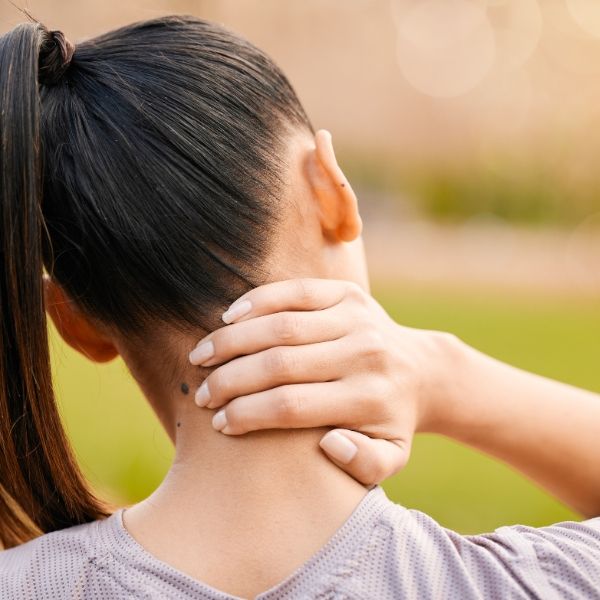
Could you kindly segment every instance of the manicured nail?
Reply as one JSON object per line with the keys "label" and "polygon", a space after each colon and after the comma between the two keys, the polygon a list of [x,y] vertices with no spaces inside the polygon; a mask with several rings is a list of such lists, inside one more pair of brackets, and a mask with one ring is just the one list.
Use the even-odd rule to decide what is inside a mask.
{"label": "manicured nail", "polygon": [[212,425],[215,430],[220,431],[225,428],[227,424],[227,420],[225,410],[219,410],[214,416],[212,420]]}
{"label": "manicured nail", "polygon": [[319,444],[324,451],[336,460],[344,464],[348,464],[355,456],[358,450],[357,446],[346,437],[334,431],[326,434],[321,440]]}
{"label": "manicured nail", "polygon": [[214,345],[212,341],[208,341],[201,344],[192,350],[189,355],[189,360],[192,364],[196,365],[200,365],[214,356],[215,352]]}
{"label": "manicured nail", "polygon": [[248,300],[244,300],[240,302],[232,304],[230,308],[222,315],[222,320],[227,324],[229,324],[249,313],[252,308],[252,303]]}
{"label": "manicured nail", "polygon": [[210,399],[210,392],[208,386],[207,380],[204,380],[200,387],[198,389],[195,394],[195,402],[197,406],[201,407],[205,407],[209,403]]}

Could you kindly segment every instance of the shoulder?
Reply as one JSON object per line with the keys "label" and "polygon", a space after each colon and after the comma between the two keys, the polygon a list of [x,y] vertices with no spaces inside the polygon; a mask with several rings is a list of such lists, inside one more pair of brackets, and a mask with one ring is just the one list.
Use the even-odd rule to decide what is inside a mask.
{"label": "shoulder", "polygon": [[95,570],[95,563],[100,553],[97,541],[98,528],[102,521],[96,521],[43,535],[22,545],[0,552],[0,599],[23,598],[43,598],[54,599],[70,597],[76,587],[80,592],[88,579],[90,571]]}
{"label": "shoulder", "polygon": [[550,586],[560,597],[593,598],[600,599],[600,517],[580,522],[568,521],[546,527],[536,528],[521,526],[500,529],[509,539],[518,540],[530,549]]}
{"label": "shoulder", "polygon": [[479,535],[463,535],[443,527],[433,519],[420,511],[407,509],[389,502],[389,507],[382,512],[363,553],[354,583],[371,592],[377,590],[377,598],[420,597],[424,598],[457,597],[464,599],[508,597],[515,598],[541,597],[546,598],[577,597],[600,598],[600,518],[582,522],[569,522],[541,528],[520,526],[502,527],[492,532]]}

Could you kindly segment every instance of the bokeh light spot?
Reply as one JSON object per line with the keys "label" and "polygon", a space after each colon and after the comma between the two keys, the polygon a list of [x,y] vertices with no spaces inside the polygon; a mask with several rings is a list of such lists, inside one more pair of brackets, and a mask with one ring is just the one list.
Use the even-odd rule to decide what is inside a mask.
{"label": "bokeh light spot", "polygon": [[397,31],[397,61],[401,71],[408,82],[421,92],[436,97],[450,97],[462,95],[477,86],[484,78],[493,65],[495,54],[494,33],[484,8],[480,3],[467,0],[421,0],[410,2],[392,0],[392,9]]}
{"label": "bokeh light spot", "polygon": [[542,33],[542,16],[540,6],[537,0],[488,0],[487,14],[494,28],[497,52],[496,65],[507,71],[518,69],[532,56],[540,41]]}
{"label": "bokeh light spot", "polygon": [[574,21],[586,32],[596,37],[600,37],[600,2],[597,0],[566,0],[568,9]]}

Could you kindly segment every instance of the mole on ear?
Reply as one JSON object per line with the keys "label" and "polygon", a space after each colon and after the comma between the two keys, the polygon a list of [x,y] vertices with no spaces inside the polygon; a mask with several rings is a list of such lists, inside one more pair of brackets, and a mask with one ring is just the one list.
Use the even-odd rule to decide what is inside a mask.
{"label": "mole on ear", "polygon": [[176,425],[178,429],[181,425],[181,422],[177,422]]}
{"label": "mole on ear", "polygon": [[189,393],[189,387],[187,383],[183,382],[180,387],[182,393],[186,395]]}

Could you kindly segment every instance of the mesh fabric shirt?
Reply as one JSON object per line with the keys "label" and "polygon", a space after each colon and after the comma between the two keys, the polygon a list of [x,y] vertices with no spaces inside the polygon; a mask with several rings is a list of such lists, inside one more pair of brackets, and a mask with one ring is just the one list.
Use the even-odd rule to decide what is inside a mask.
{"label": "mesh fabric shirt", "polygon": [[[486,535],[464,536],[443,527],[424,513],[404,508],[391,502],[379,486],[367,494],[344,524],[320,550],[285,580],[258,596],[259,600],[292,599],[314,600],[493,599],[600,599],[600,518],[579,522],[567,522],[539,529],[522,526],[502,527]],[[130,599],[231,600],[235,598],[198,581],[155,558],[135,541],[124,527],[121,510],[106,519],[47,534],[23,545],[0,553],[0,600]]]}

